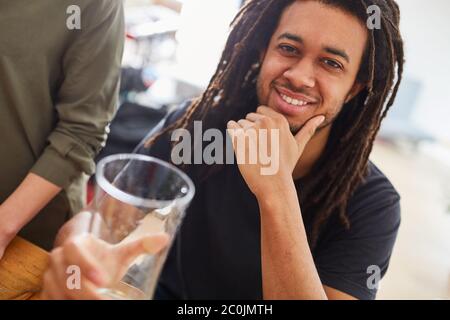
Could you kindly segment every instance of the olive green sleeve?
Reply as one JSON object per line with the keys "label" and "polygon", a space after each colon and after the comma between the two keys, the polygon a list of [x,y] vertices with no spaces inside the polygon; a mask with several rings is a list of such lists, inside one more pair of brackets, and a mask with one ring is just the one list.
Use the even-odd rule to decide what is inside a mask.
{"label": "olive green sleeve", "polygon": [[61,187],[66,187],[82,172],[90,175],[94,173],[95,167],[94,159],[105,143],[110,122],[114,116],[117,109],[121,62],[125,37],[123,7],[122,0],[97,0],[83,11],[81,17],[81,30],[70,31],[76,33],[61,62],[63,67],[64,79],[55,101],[55,107],[58,117],[55,128],[48,137],[48,145],[32,169],[32,172]]}

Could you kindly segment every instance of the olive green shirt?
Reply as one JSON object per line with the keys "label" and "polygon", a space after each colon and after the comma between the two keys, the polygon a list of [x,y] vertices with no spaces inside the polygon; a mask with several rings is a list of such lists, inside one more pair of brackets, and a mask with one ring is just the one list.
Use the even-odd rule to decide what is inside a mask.
{"label": "olive green shirt", "polygon": [[84,205],[83,192],[87,175],[92,175],[95,169],[94,158],[104,145],[109,126],[117,108],[120,69],[124,40],[123,0],[0,0],[0,203],[4,201],[18,186],[30,171],[63,188],[62,192],[23,230],[30,240],[46,248],[50,247],[57,230],[71,214],[78,211]]}

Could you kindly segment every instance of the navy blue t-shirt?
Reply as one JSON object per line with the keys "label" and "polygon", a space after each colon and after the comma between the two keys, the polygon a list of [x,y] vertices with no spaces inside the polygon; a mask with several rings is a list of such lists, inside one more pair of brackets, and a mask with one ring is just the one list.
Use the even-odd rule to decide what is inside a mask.
{"label": "navy blue t-shirt", "polygon": [[[196,193],[168,256],[159,283],[155,299],[262,299],[262,284],[260,230],[260,218],[257,200],[248,188],[236,165],[225,165],[223,169],[208,178],[201,183],[191,176],[196,184]],[[400,223],[400,197],[390,182],[373,163],[369,163],[369,171],[364,181],[357,189],[348,203],[347,213],[351,226],[347,231],[337,218],[332,216],[321,233],[320,240],[312,253],[322,284],[346,293],[359,299],[374,299],[376,295],[372,274],[379,269],[381,278],[387,270]],[[162,138],[150,148],[138,147],[137,152],[158,157],[170,162],[170,138]],[[166,125],[182,115],[184,108],[164,120]]]}

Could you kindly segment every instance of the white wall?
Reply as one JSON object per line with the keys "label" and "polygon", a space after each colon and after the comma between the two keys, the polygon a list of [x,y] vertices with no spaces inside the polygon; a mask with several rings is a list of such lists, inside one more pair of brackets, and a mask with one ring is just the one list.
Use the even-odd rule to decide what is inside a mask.
{"label": "white wall", "polygon": [[443,140],[450,141],[450,0],[397,0],[401,10],[401,31],[405,41],[407,62],[405,68],[405,77],[412,77],[422,82],[424,86],[419,98],[417,111],[413,115],[414,122],[430,133]]}
{"label": "white wall", "polygon": [[177,52],[178,68],[178,72],[185,75],[192,82],[202,87],[206,87],[211,77],[214,73],[221,56],[229,31],[229,25],[238,10],[240,1],[236,0],[183,0],[183,8],[181,14],[181,21],[180,30],[177,34],[177,38],[179,45]]}

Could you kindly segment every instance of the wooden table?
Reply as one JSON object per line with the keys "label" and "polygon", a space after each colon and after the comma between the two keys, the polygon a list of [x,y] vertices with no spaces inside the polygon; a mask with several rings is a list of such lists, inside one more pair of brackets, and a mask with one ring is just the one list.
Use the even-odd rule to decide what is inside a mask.
{"label": "wooden table", "polygon": [[7,249],[4,256],[0,261],[0,300],[30,300],[38,299],[40,288],[41,290],[42,277],[47,265],[49,257],[48,253],[42,249],[17,236],[11,243]]}

